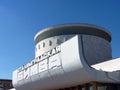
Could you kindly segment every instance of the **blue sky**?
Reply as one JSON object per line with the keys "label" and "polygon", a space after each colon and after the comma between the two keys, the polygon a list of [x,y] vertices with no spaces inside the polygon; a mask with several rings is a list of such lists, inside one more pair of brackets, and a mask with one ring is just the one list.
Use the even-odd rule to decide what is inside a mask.
{"label": "blue sky", "polygon": [[120,56],[120,1],[118,0],[0,0],[0,78],[11,79],[12,79],[12,71],[26,63],[34,59],[34,46],[35,48],[34,38],[35,34],[41,30],[42,29],[49,26],[54,25],[68,23],[85,23],[94,24],[105,28],[109,31],[111,32],[112,36],[112,42],[111,42],[113,54],[113,58],[118,57]]}

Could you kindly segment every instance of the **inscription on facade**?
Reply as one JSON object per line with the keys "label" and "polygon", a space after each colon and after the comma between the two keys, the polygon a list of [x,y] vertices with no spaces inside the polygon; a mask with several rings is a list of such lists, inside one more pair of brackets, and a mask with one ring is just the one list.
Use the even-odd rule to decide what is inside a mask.
{"label": "inscription on facade", "polygon": [[18,81],[20,80],[27,79],[32,76],[36,74],[38,74],[49,69],[53,69],[53,68],[61,65],[60,56],[60,54],[59,54],[61,51],[60,46],[58,46],[54,48],[49,51],[44,53],[35,59],[19,68],[18,71],[17,75]]}

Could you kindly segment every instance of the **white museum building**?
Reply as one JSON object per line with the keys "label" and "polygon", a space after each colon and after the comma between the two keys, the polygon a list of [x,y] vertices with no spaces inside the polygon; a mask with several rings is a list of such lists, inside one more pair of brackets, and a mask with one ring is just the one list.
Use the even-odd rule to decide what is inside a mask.
{"label": "white museum building", "polygon": [[26,64],[13,71],[13,85],[15,89],[16,90],[120,90],[120,58],[117,58],[113,59],[112,56],[112,50],[110,42],[111,42],[111,34],[105,29],[104,28],[89,24],[81,24],[77,23],[79,24],[66,24],[58,25],[46,28],[42,30],[35,35],[34,40],[36,44],[35,49],[35,58]]}

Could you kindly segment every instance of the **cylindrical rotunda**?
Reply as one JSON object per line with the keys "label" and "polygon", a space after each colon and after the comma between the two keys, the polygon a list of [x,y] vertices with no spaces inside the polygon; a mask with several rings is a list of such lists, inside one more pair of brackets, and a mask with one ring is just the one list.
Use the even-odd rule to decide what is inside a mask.
{"label": "cylindrical rotunda", "polygon": [[[110,33],[103,28],[94,25],[86,24],[62,24],[64,25],[59,25],[51,27],[46,28],[42,30],[36,34],[34,39],[36,43],[35,50],[35,58],[39,57],[42,54],[57,46],[73,37],[76,35],[80,35],[83,42],[84,50],[84,54],[89,65],[95,64],[103,61],[108,60],[112,58],[111,46],[110,44],[111,40],[111,36]],[[70,54],[70,53],[71,52],[67,53]]]}

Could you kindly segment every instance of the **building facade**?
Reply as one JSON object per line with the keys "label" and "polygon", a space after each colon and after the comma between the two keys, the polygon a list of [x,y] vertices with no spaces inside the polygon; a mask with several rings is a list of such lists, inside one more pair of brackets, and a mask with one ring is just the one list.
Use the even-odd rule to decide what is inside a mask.
{"label": "building facade", "polygon": [[7,90],[13,88],[12,84],[12,80],[4,79],[0,79],[0,90]]}
{"label": "building facade", "polygon": [[[120,85],[120,74],[118,66],[114,69],[107,69],[101,65],[101,63],[107,66],[106,62],[110,61],[109,62],[109,63],[113,62],[112,56],[111,43],[110,45],[111,40],[111,36],[110,33],[103,28],[94,25],[84,24],[65,24],[63,25],[59,25],[47,28],[44,29],[37,33],[34,39],[36,44],[35,49],[35,59],[24,65],[19,68],[13,72],[13,84],[16,90],[119,90],[120,88],[119,83]],[[116,63],[116,61],[120,62],[119,57],[118,59],[113,61]]]}

